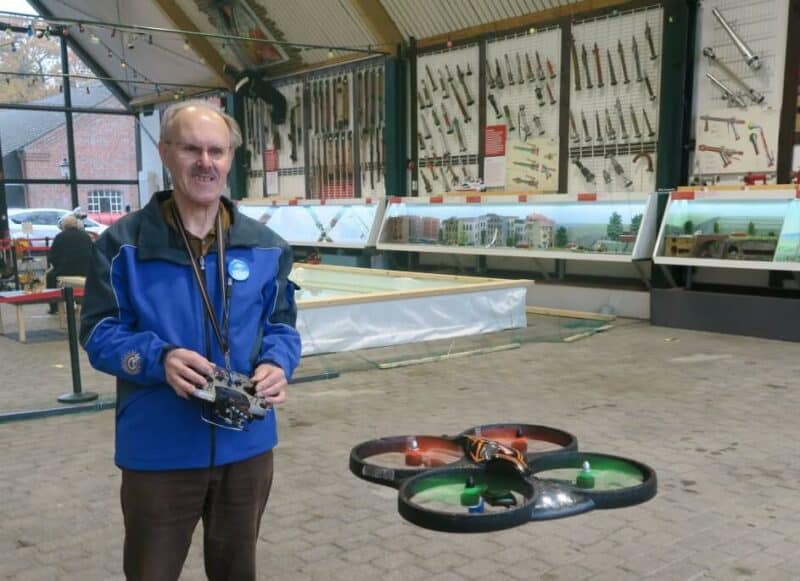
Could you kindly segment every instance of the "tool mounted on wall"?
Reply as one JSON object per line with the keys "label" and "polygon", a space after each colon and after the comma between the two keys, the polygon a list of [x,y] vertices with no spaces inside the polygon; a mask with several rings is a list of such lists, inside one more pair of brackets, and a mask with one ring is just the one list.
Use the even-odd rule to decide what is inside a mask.
{"label": "tool mounted on wall", "polygon": [[744,59],[746,64],[753,70],[758,70],[761,66],[761,61],[758,55],[753,52],[746,43],[736,32],[717,8],[713,8],[712,13],[734,44]]}
{"label": "tool mounted on wall", "polygon": [[702,53],[707,59],[709,64],[715,65],[727,75],[733,81],[743,88],[749,98],[756,104],[762,103],[765,99],[764,95],[759,92],[747,83],[726,64],[718,58],[713,47],[704,47]]}

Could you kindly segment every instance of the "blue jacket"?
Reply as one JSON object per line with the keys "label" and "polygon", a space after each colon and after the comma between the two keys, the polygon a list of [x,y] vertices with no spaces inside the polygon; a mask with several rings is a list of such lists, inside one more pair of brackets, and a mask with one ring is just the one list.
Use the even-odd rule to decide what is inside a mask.
{"label": "blue jacket", "polygon": [[[172,194],[168,191],[157,193],[143,209],[123,217],[101,235],[95,244],[82,306],[80,339],[93,367],[117,377],[115,464],[124,468],[140,470],[182,469],[221,465],[249,458],[273,448],[277,442],[275,410],[268,412],[265,419],[249,422],[247,431],[240,432],[214,427],[201,419],[202,402],[194,397],[184,401],[166,382],[163,360],[167,350],[175,346],[195,350],[219,366],[225,366],[222,353],[203,305],[202,298],[180,235],[164,222],[158,204]],[[231,283],[229,334],[232,370],[249,375],[260,362],[272,362],[282,368],[290,379],[300,359],[301,345],[295,322],[294,284],[288,279],[292,263],[291,249],[284,240],[262,224],[236,211],[231,202],[223,198],[233,220],[227,233],[226,262],[241,259],[249,266],[249,278]],[[222,321],[222,295],[218,277],[216,245],[204,258],[205,279],[218,321]]]}

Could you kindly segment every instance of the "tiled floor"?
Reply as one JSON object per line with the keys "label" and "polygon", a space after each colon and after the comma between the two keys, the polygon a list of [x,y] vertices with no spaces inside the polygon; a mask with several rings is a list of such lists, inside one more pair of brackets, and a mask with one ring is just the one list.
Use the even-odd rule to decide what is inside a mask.
{"label": "tiled floor", "polygon": [[[653,327],[645,323],[617,320],[611,330],[571,343],[523,343],[519,348],[386,370],[343,371],[338,378],[292,386],[290,399],[279,412],[281,443],[276,454],[276,481],[263,523],[258,555],[261,578],[281,580],[422,579],[616,580],[625,579],[800,579],[800,462],[797,442],[800,395],[800,347],[796,344]],[[582,449],[634,457],[657,469],[660,493],[641,506],[530,524],[497,533],[468,535],[431,532],[406,523],[397,513],[396,491],[354,478],[347,468],[351,446],[374,437],[412,433],[454,434],[472,425],[509,421],[550,425],[575,433]],[[0,579],[121,579],[121,518],[118,503],[119,474],[113,463],[113,410],[0,424]],[[9,337],[0,337],[0,364],[3,370],[0,411],[54,407],[57,395],[72,390],[67,342],[63,339],[21,345]],[[91,370],[81,354],[83,388],[111,397],[113,381]],[[195,542],[184,570],[184,579],[203,579],[201,546]],[[303,367],[311,369],[320,362],[308,360]],[[41,329],[52,323],[42,314]]]}

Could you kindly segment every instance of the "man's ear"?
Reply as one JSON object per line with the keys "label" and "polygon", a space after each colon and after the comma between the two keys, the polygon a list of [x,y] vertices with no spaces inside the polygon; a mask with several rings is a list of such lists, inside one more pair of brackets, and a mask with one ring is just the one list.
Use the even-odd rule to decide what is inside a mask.
{"label": "man's ear", "polygon": [[166,153],[167,155],[166,149],[167,145],[162,141],[158,141],[158,147],[160,158],[162,162],[162,164],[166,165]]}

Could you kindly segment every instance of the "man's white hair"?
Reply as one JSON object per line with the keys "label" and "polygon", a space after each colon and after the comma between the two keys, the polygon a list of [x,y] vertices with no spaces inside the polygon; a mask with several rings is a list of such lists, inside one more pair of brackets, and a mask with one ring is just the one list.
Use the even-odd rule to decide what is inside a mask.
{"label": "man's white hair", "polygon": [[62,230],[71,229],[81,229],[83,226],[83,222],[76,215],[72,214],[65,214],[59,221],[59,225]]}
{"label": "man's white hair", "polygon": [[168,107],[161,118],[160,142],[168,142],[171,130],[176,118],[181,111],[192,107],[205,109],[218,115],[225,123],[229,131],[230,141],[230,146],[234,149],[238,148],[242,143],[242,134],[239,126],[235,119],[226,113],[217,105],[213,102],[199,99],[191,99],[179,102]]}

